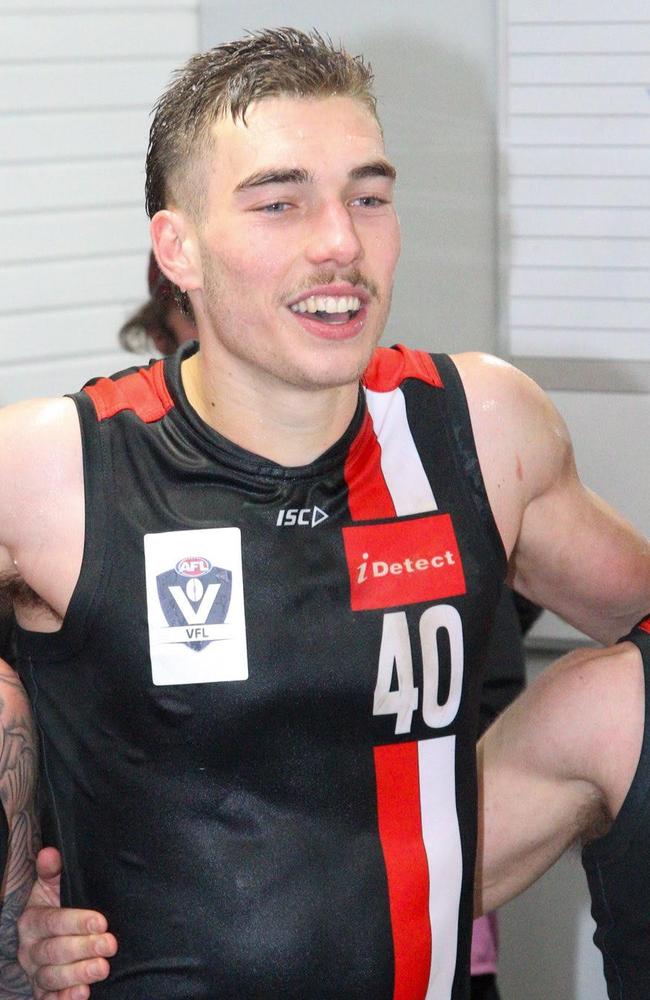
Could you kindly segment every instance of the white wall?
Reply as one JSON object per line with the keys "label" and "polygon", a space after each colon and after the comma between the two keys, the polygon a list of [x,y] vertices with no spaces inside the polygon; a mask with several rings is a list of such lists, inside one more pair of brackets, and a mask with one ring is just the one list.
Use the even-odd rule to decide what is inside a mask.
{"label": "white wall", "polygon": [[144,161],[150,108],[176,66],[198,47],[198,3],[192,0],[163,3],[147,0],[131,5],[110,0],[49,0],[47,5],[26,0],[6,0],[0,12],[0,356],[0,404],[24,397],[58,393],[78,389],[86,378],[133,364],[133,357],[117,350],[116,332],[133,307],[145,298],[148,233],[143,204]]}

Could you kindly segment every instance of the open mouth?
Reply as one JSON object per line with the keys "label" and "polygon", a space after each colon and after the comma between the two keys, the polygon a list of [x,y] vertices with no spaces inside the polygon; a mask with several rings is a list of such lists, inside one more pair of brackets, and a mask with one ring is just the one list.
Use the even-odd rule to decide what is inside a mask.
{"label": "open mouth", "polygon": [[306,298],[290,306],[292,312],[300,314],[308,314],[312,318],[329,325],[341,325],[355,318],[361,308],[361,300],[355,296],[322,296],[318,295]]}

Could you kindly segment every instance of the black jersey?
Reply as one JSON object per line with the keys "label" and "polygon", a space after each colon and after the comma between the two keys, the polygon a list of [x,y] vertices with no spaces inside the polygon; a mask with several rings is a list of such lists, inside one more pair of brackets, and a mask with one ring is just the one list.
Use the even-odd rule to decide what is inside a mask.
{"label": "black jersey", "polygon": [[52,637],[21,633],[21,669],[39,721],[51,822],[64,856],[63,903],[103,910],[121,945],[108,982],[93,986],[93,996],[122,1000],[344,1000],[449,1000],[467,996],[475,839],[475,745],[482,662],[506,559],[482,482],[462,385],[451,360],[401,349],[378,349],[360,387],[358,409],[344,437],[308,467],[286,468],[240,449],[205,425],[188,404],[179,374],[183,354],[92,383],[75,397],[82,429],[87,528],[82,571],[60,633]]}
{"label": "black jersey", "polygon": [[647,1000],[650,995],[650,819],[650,617],[624,638],[635,643],[641,652],[645,686],[645,726],[640,758],[631,786],[614,823],[606,835],[584,846],[582,857],[592,900],[592,914],[596,924],[594,941],[602,953],[608,996],[612,1000]]}

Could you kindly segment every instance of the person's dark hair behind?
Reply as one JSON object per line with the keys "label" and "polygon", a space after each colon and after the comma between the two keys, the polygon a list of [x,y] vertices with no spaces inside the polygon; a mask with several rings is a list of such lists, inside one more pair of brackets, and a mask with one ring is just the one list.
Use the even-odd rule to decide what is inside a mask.
{"label": "person's dark hair behind", "polygon": [[[145,353],[149,350],[152,344],[163,354],[172,353],[179,344],[179,336],[173,324],[173,317],[179,313],[173,285],[160,270],[154,255],[150,252],[148,268],[148,286],[150,297],[121,327],[118,334],[119,341],[122,347],[132,352]],[[186,307],[190,311],[184,318],[191,323],[195,323],[189,302]]]}

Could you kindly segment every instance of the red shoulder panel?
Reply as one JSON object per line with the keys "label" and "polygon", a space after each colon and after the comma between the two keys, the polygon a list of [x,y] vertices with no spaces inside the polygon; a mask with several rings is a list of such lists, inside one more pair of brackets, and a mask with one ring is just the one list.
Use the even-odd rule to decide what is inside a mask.
{"label": "red shoulder panel", "polygon": [[650,616],[648,616],[639,623],[638,628],[646,633],[650,634]]}
{"label": "red shoulder panel", "polygon": [[377,348],[361,380],[367,388],[374,391],[385,392],[393,390],[406,378],[415,378],[437,387],[441,388],[443,384],[437,368],[430,355],[425,352],[412,350],[401,344],[391,348]]}
{"label": "red shoulder panel", "polygon": [[115,379],[101,378],[91,385],[83,389],[92,399],[99,421],[107,419],[124,410],[132,410],[142,421],[149,423],[161,419],[174,405],[164,379],[163,361],[160,360],[148,367],[140,369]]}

